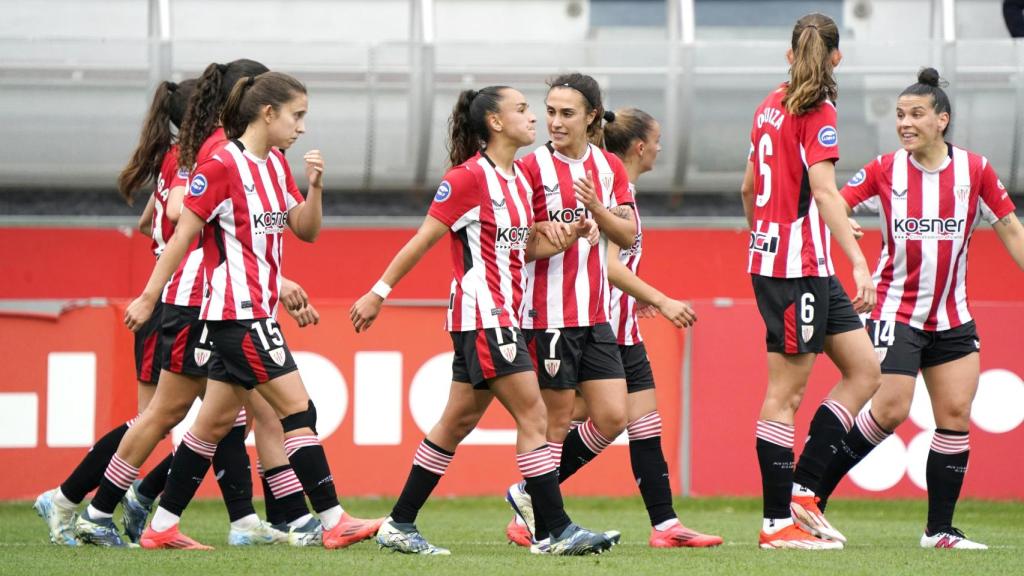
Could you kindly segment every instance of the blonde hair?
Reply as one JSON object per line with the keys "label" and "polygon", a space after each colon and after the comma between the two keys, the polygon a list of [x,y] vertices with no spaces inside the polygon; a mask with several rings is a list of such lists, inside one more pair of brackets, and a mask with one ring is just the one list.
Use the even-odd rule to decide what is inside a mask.
{"label": "blonde hair", "polygon": [[833,75],[833,67],[831,57],[832,51],[839,48],[839,33],[835,22],[829,17],[819,13],[811,13],[799,19],[793,29],[791,41],[791,47],[793,54],[793,63],[790,69],[790,80],[786,96],[781,100],[790,115],[800,115],[813,109],[824,99],[835,101],[838,96],[837,84]]}

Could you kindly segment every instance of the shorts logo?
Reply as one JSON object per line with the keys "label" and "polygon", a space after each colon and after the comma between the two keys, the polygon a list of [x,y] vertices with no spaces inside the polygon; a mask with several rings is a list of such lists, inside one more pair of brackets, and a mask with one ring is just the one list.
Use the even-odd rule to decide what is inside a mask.
{"label": "shorts logo", "polygon": [[434,199],[435,202],[443,202],[447,200],[451,195],[451,186],[448,181],[442,181],[435,194]]}
{"label": "shorts logo", "polygon": [[192,180],[189,187],[189,193],[193,196],[201,196],[205,191],[207,187],[207,179],[201,174],[197,174]]}
{"label": "shorts logo", "polygon": [[958,185],[954,187],[954,193],[958,201],[962,203],[966,202],[970,194],[970,185]]}
{"label": "shorts logo", "polygon": [[277,348],[269,351],[269,355],[274,362],[279,366],[283,366],[285,362],[286,358],[286,354],[284,348]]}
{"label": "shorts logo", "polygon": [[849,180],[848,185],[854,187],[858,186],[864,182],[866,178],[866,171],[862,168]]}
{"label": "shorts logo", "polygon": [[196,347],[194,350],[194,358],[197,366],[204,366],[208,361],[211,355],[211,350]]}
{"label": "shorts logo", "polygon": [[817,137],[818,140],[821,145],[827,147],[832,147],[836,146],[838,139],[838,135],[836,129],[832,126],[824,126],[819,131]]}
{"label": "shorts logo", "polygon": [[804,343],[808,343],[813,336],[814,332],[814,326],[801,326],[801,333],[802,339]]}
{"label": "shorts logo", "polygon": [[885,360],[888,351],[888,347],[875,347],[874,349],[878,358],[880,365]]}
{"label": "shorts logo", "polygon": [[980,341],[976,339],[972,341],[973,342],[977,350],[980,350]]}
{"label": "shorts logo", "polygon": [[560,359],[544,359],[544,367],[546,372],[550,377],[554,377],[558,372],[560,368]]}
{"label": "shorts logo", "polygon": [[513,363],[517,355],[517,348],[516,343],[512,342],[512,343],[503,344],[499,346],[500,353],[509,364]]}

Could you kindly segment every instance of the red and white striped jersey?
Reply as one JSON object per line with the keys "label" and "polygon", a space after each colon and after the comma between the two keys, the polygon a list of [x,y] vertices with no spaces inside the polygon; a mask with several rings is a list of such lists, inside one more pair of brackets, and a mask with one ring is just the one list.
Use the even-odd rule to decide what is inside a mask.
{"label": "red and white striped jersey", "polygon": [[[610,313],[609,322],[617,337],[618,345],[634,345],[642,342],[636,311],[638,303],[633,297],[613,285],[610,285]],[[622,248],[619,253],[619,261],[634,274],[638,274],[640,261],[642,256],[642,235],[641,222],[638,209],[634,203],[634,209],[637,231],[633,245],[627,248]],[[633,184],[629,184],[630,192],[635,198],[635,190]]]}
{"label": "red and white striped jersey", "polygon": [[883,243],[879,261],[873,276],[877,291],[877,304],[870,316],[876,320],[895,320],[919,329],[934,331],[954,328],[972,320],[966,294],[967,252],[973,230],[982,219],[992,223],[1014,211],[1014,204],[986,158],[949,144],[949,154],[942,166],[934,171],[923,169],[905,149],[878,157],[855,175],[841,192],[847,203],[858,211],[878,211],[880,216]]}
{"label": "red and white striped jersey", "polygon": [[[602,235],[597,247],[580,240],[565,251],[554,256],[529,263],[527,267],[528,281],[524,300],[523,329],[535,329],[592,326],[609,320],[609,295],[606,264],[607,239]],[[608,208],[633,203],[627,172],[618,157],[590,143],[582,159],[567,158],[547,143],[519,161],[533,186],[534,219],[570,223],[587,216],[585,208],[576,199],[572,182],[592,175],[601,202]]]}
{"label": "red and white striped jersey", "polygon": [[445,224],[450,230],[453,273],[445,330],[457,332],[498,327],[518,327],[521,321],[520,312],[525,285],[525,251],[533,218],[530,204],[531,186],[518,164],[514,165],[514,174],[504,174],[484,155],[478,153],[446,174],[436,193],[428,214]]}
{"label": "red and white striped jersey", "polygon": [[835,107],[831,101],[825,100],[814,109],[798,116],[791,116],[782,104],[788,85],[784,83],[765,98],[754,114],[748,161],[753,163],[755,190],[753,229],[750,235],[748,262],[748,273],[778,278],[827,277],[834,274],[830,251],[830,232],[820,216],[811,192],[808,176],[809,167],[821,161],[836,161],[839,157]]}
{"label": "red and white striped jersey", "polygon": [[[178,268],[165,287],[162,299],[164,303],[190,307],[198,307],[202,305],[206,281],[206,265],[204,265],[204,257],[208,256],[204,249],[208,227],[205,227],[202,235],[193,242]],[[197,156],[198,163],[205,161],[213,154],[221,149],[228,141],[223,128],[219,127],[204,141]]]}
{"label": "red and white striped jersey", "polygon": [[164,155],[154,194],[154,209],[151,222],[152,249],[155,255],[159,257],[173,233],[175,224],[167,218],[166,211],[169,194],[173,188],[187,186],[189,174],[187,170],[178,168],[178,144],[173,144]]}
{"label": "red and white striped jersey", "polygon": [[242,143],[232,140],[211,157],[198,165],[191,180],[184,206],[209,222],[203,234],[208,235],[207,252],[217,252],[215,263],[212,255],[208,256],[206,269],[209,287],[202,304],[201,318],[208,320],[226,320],[276,317],[281,277],[284,232],[289,211],[304,201],[293,179],[287,163],[279,150],[273,148],[263,160],[244,150]]}

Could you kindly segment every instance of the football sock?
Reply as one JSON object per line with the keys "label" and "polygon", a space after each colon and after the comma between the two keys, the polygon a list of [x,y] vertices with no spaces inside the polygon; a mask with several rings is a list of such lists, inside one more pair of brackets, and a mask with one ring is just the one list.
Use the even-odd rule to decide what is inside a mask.
{"label": "football sock", "polygon": [[[338,501],[334,481],[324,451],[316,435],[300,435],[286,438],[284,445],[286,454],[296,475],[300,481],[306,494],[309,498],[313,508],[323,519],[324,513],[338,506],[339,511],[336,517],[340,518],[343,512]],[[336,522],[330,525],[324,520],[324,529],[330,529]],[[328,516],[334,518],[334,512],[329,512]]]}
{"label": "football sock", "polygon": [[111,430],[98,440],[68,477],[60,486],[61,491],[69,501],[75,504],[80,504],[87,494],[99,486],[106,470],[122,439],[128,430],[130,426],[126,423]]}
{"label": "football sock", "polygon": [[570,432],[563,443],[558,473],[560,482],[564,482],[577,471],[599,454],[610,444],[611,440],[605,438],[597,429],[592,420],[588,419],[581,425]]}
{"label": "football sock", "polygon": [[96,495],[90,505],[91,516],[95,518],[112,516],[114,510],[138,475],[139,469],[127,463],[115,453],[110,460]]}
{"label": "football sock", "polygon": [[418,513],[446,471],[448,466],[454,457],[454,453],[443,449],[424,437],[414,456],[413,464],[402,491],[392,510],[391,515],[392,520],[398,523],[412,523],[416,520]]}
{"label": "football sock", "polygon": [[793,460],[794,426],[766,420],[757,420],[756,449],[761,472],[763,501],[763,518],[771,520],[790,519],[791,490],[793,482]]}
{"label": "football sock", "polygon": [[255,515],[252,499],[253,489],[252,485],[250,461],[245,445],[245,421],[242,415],[242,425],[236,424],[218,444],[212,459],[213,468],[229,517],[232,522],[251,515]]}
{"label": "football sock", "polygon": [[531,496],[535,519],[543,517],[545,534],[535,534],[535,538],[539,540],[548,536],[548,532],[560,535],[571,522],[564,509],[564,504],[560,490],[558,473],[548,445],[543,446],[516,456],[517,465],[525,479],[525,491]]}
{"label": "football sock", "polygon": [[[181,515],[194,496],[211,465],[211,461],[216,450],[216,445],[202,440],[189,431],[184,436],[175,453],[174,459],[158,509],[162,509],[177,517]],[[167,528],[158,528],[154,526],[155,530],[162,531]]]}
{"label": "football sock", "polygon": [[672,495],[668,469],[661,446],[661,421],[659,413],[655,411],[636,419],[626,427],[629,440],[629,448],[632,471],[648,512],[649,518],[652,526],[678,518],[672,506]]}
{"label": "football sock", "polygon": [[811,422],[807,438],[800,458],[797,463],[793,476],[793,481],[813,492],[817,493],[822,475],[834,455],[838,453],[840,444],[853,425],[853,419],[848,410],[835,400],[828,398],[820,405]]}
{"label": "football sock", "polygon": [[302,485],[290,465],[284,465],[265,472],[264,489],[267,496],[267,513],[268,521],[273,524],[290,523],[304,517],[309,514]]}
{"label": "football sock", "polygon": [[823,475],[816,494],[820,499],[818,503],[820,509],[824,512],[829,498],[843,477],[873,449],[891,434],[879,425],[869,410],[864,410],[857,416],[853,428],[843,439],[838,452],[829,463]]}
{"label": "football sock", "polygon": [[147,474],[142,480],[138,486],[136,491],[139,496],[146,499],[151,503],[157,498],[164,489],[173,459],[174,455],[171,453],[152,469]]}
{"label": "football sock", "polygon": [[926,465],[926,478],[928,489],[928,515],[927,530],[930,535],[951,527],[955,508],[966,473],[969,456],[969,433],[945,429],[937,429],[934,434]]}

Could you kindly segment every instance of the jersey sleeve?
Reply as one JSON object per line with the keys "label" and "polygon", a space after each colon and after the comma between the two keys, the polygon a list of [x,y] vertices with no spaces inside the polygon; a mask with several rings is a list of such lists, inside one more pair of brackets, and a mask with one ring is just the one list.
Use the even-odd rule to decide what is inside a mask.
{"label": "jersey sleeve", "polygon": [[635,202],[629,180],[629,176],[621,160],[615,154],[607,153],[606,156],[614,175],[614,180],[612,194],[610,198],[611,204],[607,208],[625,204],[634,204]]}
{"label": "jersey sleeve", "polygon": [[992,224],[1011,213],[1015,210],[1015,206],[1008,193],[989,162],[983,157],[983,164],[979,197],[979,202],[982,216],[988,223]]}
{"label": "jersey sleeve", "polygon": [[805,155],[806,165],[810,167],[819,162],[827,160],[835,161],[839,158],[838,135],[836,124],[836,109],[829,101],[825,101],[815,109],[805,114],[803,120],[803,132],[800,136]]}
{"label": "jersey sleeve", "polygon": [[458,166],[448,172],[436,191],[433,201],[428,211],[429,215],[442,222],[453,231],[459,231],[471,222],[479,218],[480,192],[476,177],[465,166]]}
{"label": "jersey sleeve", "polygon": [[283,170],[285,175],[286,193],[285,197],[287,205],[286,207],[289,211],[306,200],[302,195],[296,184],[291,171],[290,166],[283,152],[276,150],[274,152],[280,155],[280,161],[283,166]]}
{"label": "jersey sleeve", "polygon": [[208,222],[215,218],[224,209],[230,196],[231,176],[227,168],[216,155],[201,163],[197,168],[189,182],[184,199],[184,206]]}
{"label": "jersey sleeve", "polygon": [[876,158],[865,166],[853,176],[841,190],[840,193],[847,204],[856,212],[876,212],[880,209],[877,183],[880,170],[880,159]]}

